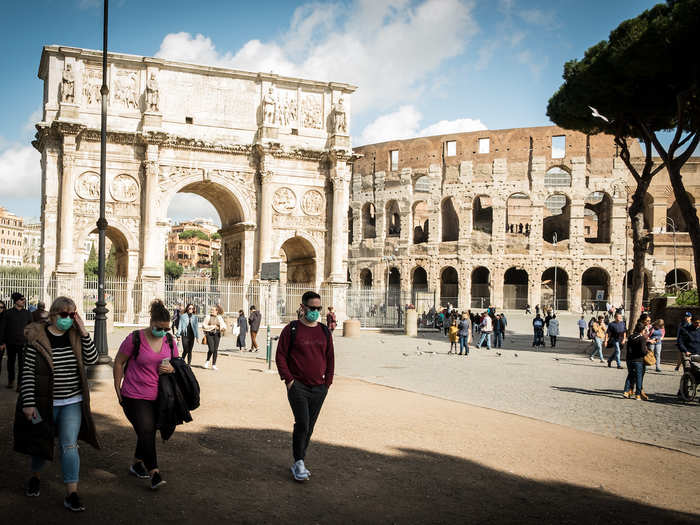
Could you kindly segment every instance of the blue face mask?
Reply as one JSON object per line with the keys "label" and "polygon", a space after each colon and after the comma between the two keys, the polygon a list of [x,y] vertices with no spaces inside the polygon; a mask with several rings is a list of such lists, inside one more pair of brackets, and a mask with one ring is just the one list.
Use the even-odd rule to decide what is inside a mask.
{"label": "blue face mask", "polygon": [[167,331],[159,329],[152,327],[151,330],[153,336],[156,337],[160,338],[165,337]]}
{"label": "blue face mask", "polygon": [[316,310],[308,310],[305,315],[306,319],[310,322],[317,322],[320,316],[320,312]]}
{"label": "blue face mask", "polygon": [[70,329],[73,325],[73,320],[69,317],[63,318],[59,317],[56,321],[56,325],[59,330],[66,331]]}

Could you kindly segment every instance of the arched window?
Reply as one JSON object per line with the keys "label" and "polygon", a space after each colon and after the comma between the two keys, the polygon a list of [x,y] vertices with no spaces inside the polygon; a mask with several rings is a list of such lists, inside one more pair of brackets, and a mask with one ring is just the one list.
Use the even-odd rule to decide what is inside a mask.
{"label": "arched window", "polygon": [[570,218],[570,202],[567,196],[562,194],[552,194],[545,201],[544,217],[543,222],[543,240],[549,243],[553,243],[554,237],[554,233],[558,243],[569,238]]}
{"label": "arched window", "polygon": [[441,208],[442,228],[442,241],[445,242],[454,241],[458,240],[459,232],[459,219],[453,204],[453,199],[450,197],[443,200]]}
{"label": "arched window", "polygon": [[429,214],[427,204],[425,201],[419,201],[414,204],[413,209],[413,240],[414,244],[418,244],[428,242],[429,238]]}
{"label": "arched window", "polygon": [[560,167],[552,167],[545,173],[544,180],[544,187],[571,187],[571,176],[569,172]]}
{"label": "arched window", "polygon": [[386,233],[387,237],[400,237],[401,231],[400,211],[398,204],[395,200],[390,200],[386,206],[386,217],[387,231]]}
{"label": "arched window", "polygon": [[376,211],[373,203],[366,203],[362,209],[362,215],[363,237],[365,239],[369,239],[376,238]]}
{"label": "arched window", "polygon": [[584,213],[584,237],[586,242],[593,243],[610,243],[612,220],[612,200],[608,194],[604,192],[593,192],[587,196],[585,200]]}
{"label": "arched window", "polygon": [[490,197],[485,195],[475,197],[473,205],[473,228],[475,231],[479,231],[490,234],[492,233],[493,211],[492,201]]}

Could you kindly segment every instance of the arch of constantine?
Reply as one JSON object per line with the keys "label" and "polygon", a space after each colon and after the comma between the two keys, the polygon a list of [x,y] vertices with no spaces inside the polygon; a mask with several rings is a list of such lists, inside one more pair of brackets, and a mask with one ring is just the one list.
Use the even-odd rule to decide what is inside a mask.
{"label": "arch of constantine", "polygon": [[[281,260],[286,268],[284,279],[317,287],[322,283],[338,284],[341,290],[347,278],[347,215],[353,155],[349,138],[352,86],[175,62],[156,58],[110,53],[108,74],[109,96],[107,146],[107,234],[117,252],[117,273],[128,282],[139,280],[144,299],[162,295],[164,251],[169,225],[167,217],[168,206],[176,192],[194,193],[210,201],[221,217],[223,279],[248,283],[260,277],[261,262]],[[95,231],[99,205],[101,51],[47,45],[43,50],[38,75],[44,82],[43,116],[33,145],[41,152],[42,184],[42,277],[58,286],[82,275],[84,240]]]}

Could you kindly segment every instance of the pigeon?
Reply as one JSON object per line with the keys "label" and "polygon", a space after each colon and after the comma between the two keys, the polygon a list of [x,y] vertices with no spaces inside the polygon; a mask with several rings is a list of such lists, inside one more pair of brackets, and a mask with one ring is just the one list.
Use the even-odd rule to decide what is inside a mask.
{"label": "pigeon", "polygon": [[608,123],[610,122],[608,118],[600,114],[597,109],[591,106],[588,106],[591,111],[592,116],[596,118],[599,118],[603,120]]}
{"label": "pigeon", "polygon": [[380,343],[384,344],[386,342],[384,340],[380,340]]}
{"label": "pigeon", "polygon": [[428,345],[432,345],[432,344],[429,340],[427,343]]}
{"label": "pigeon", "polygon": [[496,355],[500,357],[502,354],[500,352],[496,352]]}
{"label": "pigeon", "polygon": [[423,354],[422,353],[421,351],[417,351],[416,354],[417,355],[419,356]]}
{"label": "pigeon", "polygon": [[518,357],[518,354],[516,353],[514,353],[514,357]]}
{"label": "pigeon", "polygon": [[409,356],[409,354],[404,352],[404,353],[401,354],[404,356]]}
{"label": "pigeon", "polygon": [[557,356],[554,357],[555,361],[559,361],[559,357]]}

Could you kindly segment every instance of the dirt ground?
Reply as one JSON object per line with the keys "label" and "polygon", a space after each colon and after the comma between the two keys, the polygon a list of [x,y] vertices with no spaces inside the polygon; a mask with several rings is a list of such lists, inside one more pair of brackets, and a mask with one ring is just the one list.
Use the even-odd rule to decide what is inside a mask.
{"label": "dirt ground", "polygon": [[129,477],[127,470],[136,439],[118,405],[109,380],[95,384],[92,403],[103,447],[99,452],[86,445],[81,448],[81,493],[88,511],[75,516],[62,508],[63,487],[57,463],[45,471],[40,498],[25,498],[22,486],[28,476],[28,459],[11,451],[14,393],[3,388],[0,397],[0,514],[3,524],[66,523],[261,523],[284,522],[317,523],[627,523],[644,524],[699,523],[700,515],[699,487],[700,458],[679,452],[627,442],[522,417],[348,379],[336,378],[321,414],[306,461],[313,477],[303,485],[290,480],[292,416],[278,375],[265,373],[259,360],[221,357],[218,371],[195,368],[202,390],[202,406],[193,413],[195,422],[179,427],[168,443],[158,442],[159,462],[167,485],[152,493],[146,481]]}

